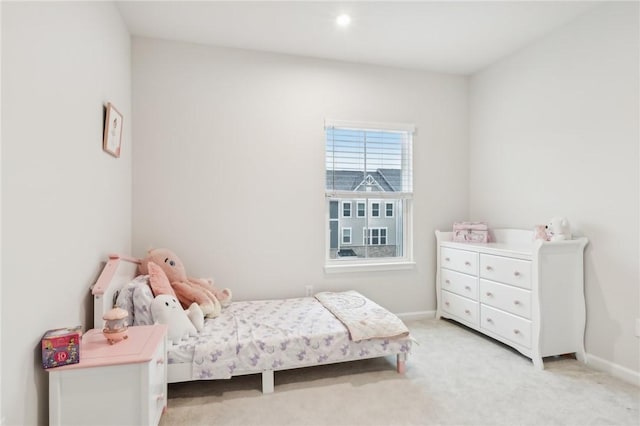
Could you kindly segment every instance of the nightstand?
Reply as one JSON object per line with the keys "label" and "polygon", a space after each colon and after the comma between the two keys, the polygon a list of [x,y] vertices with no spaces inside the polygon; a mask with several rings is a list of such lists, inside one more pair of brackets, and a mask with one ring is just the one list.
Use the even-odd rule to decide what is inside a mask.
{"label": "nightstand", "polygon": [[101,330],[89,330],[82,337],[80,348],[80,363],[49,369],[49,425],[157,425],[161,416],[167,405],[167,329],[166,325],[128,327],[128,338],[112,345],[108,343]]}

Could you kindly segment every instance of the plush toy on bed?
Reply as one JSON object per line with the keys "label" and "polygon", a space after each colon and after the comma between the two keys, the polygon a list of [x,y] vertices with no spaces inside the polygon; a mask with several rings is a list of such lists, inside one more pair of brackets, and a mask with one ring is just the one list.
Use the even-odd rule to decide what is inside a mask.
{"label": "plush toy on bed", "polygon": [[180,340],[185,339],[190,336],[196,336],[198,332],[202,329],[204,319],[202,311],[197,303],[193,303],[188,310],[184,310],[176,298],[167,294],[162,294],[155,297],[151,304],[151,313],[154,319],[154,323],[165,324],[169,327],[167,337],[170,342],[177,344]]}
{"label": "plush toy on bed", "polygon": [[[149,262],[151,262],[160,267],[167,277],[175,296],[180,302],[184,309],[188,309],[192,303],[197,303],[201,309],[205,317],[209,318],[213,318],[219,315],[222,308],[227,306],[231,303],[232,295],[231,291],[227,289],[220,290],[214,287],[212,280],[191,278],[188,278],[184,265],[177,255],[170,250],[165,248],[151,249],[145,258],[141,260],[139,269],[141,274],[150,274]],[[156,293],[151,282],[154,295],[163,294],[171,294],[169,291]]]}

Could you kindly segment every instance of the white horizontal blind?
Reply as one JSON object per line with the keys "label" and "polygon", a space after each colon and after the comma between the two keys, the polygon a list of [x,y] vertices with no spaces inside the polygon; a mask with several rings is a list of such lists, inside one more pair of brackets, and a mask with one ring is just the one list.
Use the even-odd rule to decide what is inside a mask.
{"label": "white horizontal blind", "polygon": [[359,123],[334,122],[326,124],[326,192],[328,197],[353,196],[355,192],[362,196],[393,199],[411,198],[413,189],[412,160],[412,139],[413,127],[404,125],[384,125],[376,126]]}

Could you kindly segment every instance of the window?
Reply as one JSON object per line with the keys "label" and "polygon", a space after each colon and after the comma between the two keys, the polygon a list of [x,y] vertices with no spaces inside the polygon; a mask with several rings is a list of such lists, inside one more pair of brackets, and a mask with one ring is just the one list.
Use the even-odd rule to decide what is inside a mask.
{"label": "window", "polygon": [[391,202],[386,202],[385,205],[385,217],[390,218],[391,218],[395,215],[393,213],[394,211],[394,204]]}
{"label": "window", "polygon": [[371,205],[371,217],[380,217],[380,203],[376,202],[372,202]]}
{"label": "window", "polygon": [[349,227],[344,227],[346,228],[342,228],[342,244],[351,244],[351,230],[353,230]]}
{"label": "window", "polygon": [[346,217],[345,218],[351,217],[351,202],[343,202],[342,205],[342,217]]}
{"label": "window", "polygon": [[[384,266],[412,264],[412,237],[411,233],[413,188],[412,167],[412,147],[414,130],[413,125],[357,123],[338,121],[326,121],[325,126],[325,167],[326,171],[325,194],[327,201],[327,217],[329,222],[327,240],[326,270],[336,270],[344,267],[380,265]],[[355,255],[341,256],[334,242],[338,242],[337,229],[341,229],[340,242],[348,244]],[[341,217],[335,218],[332,205],[341,204]],[[356,211],[352,213],[353,206]]]}

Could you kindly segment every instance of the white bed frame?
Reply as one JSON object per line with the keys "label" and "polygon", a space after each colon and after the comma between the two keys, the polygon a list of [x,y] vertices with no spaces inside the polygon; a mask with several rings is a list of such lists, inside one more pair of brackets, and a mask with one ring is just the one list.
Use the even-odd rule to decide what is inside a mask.
{"label": "white bed frame", "polygon": [[[91,289],[94,300],[94,328],[104,328],[103,314],[113,308],[116,295],[120,289],[138,275],[138,267],[141,261],[135,258],[112,253],[98,279]],[[272,393],[274,389],[274,371],[278,371],[309,366],[323,365],[316,363],[307,365],[298,365],[291,367],[284,366],[273,370],[241,371],[234,371],[234,376],[253,374],[262,374],[262,393]],[[167,370],[168,383],[184,382],[197,380],[201,379],[192,377],[192,363],[182,363],[180,364],[169,364]],[[405,371],[407,354],[403,352],[396,355],[397,372],[402,375]],[[329,364],[339,362],[345,362],[380,357],[376,356],[358,356],[345,358],[339,361],[328,362],[323,364]]]}

